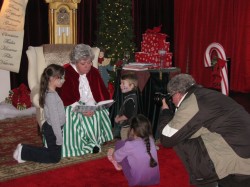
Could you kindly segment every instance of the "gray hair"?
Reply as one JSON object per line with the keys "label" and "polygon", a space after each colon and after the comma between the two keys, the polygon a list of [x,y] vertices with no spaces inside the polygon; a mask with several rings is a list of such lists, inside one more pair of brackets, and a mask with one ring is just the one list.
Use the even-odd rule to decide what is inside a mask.
{"label": "gray hair", "polygon": [[173,94],[179,92],[177,93],[185,94],[190,87],[195,84],[196,84],[196,82],[192,76],[188,74],[179,74],[175,76],[169,81],[169,82],[167,86],[167,89],[170,94]]}
{"label": "gray hair", "polygon": [[84,60],[89,60],[90,58],[91,62],[94,58],[94,54],[90,46],[88,45],[83,44],[79,44],[75,46],[72,51],[70,55],[70,59],[72,64],[76,64],[77,62],[78,61],[83,59]]}

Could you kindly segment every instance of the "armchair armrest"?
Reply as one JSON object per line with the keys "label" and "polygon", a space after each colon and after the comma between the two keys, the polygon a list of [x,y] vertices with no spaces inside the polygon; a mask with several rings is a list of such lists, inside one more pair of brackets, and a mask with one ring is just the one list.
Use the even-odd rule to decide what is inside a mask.
{"label": "armchair armrest", "polygon": [[28,66],[28,82],[30,90],[31,90],[38,84],[38,79],[36,75],[37,75],[37,62],[36,62],[37,60],[35,48],[31,46],[29,46],[27,51],[26,52],[28,60],[29,65]]}
{"label": "armchair armrest", "polygon": [[31,89],[30,97],[33,104],[36,108],[40,108],[39,101],[39,89],[40,91],[39,85],[36,85],[35,87]]}

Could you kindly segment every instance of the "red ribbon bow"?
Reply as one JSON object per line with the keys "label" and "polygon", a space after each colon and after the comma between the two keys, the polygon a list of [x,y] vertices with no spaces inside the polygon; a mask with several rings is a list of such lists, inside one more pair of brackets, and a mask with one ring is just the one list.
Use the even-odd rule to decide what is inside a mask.
{"label": "red ribbon bow", "polygon": [[217,63],[214,65],[213,70],[212,76],[213,80],[212,82],[214,87],[218,89],[221,87],[221,82],[222,78],[221,76],[221,72],[224,67],[226,63],[226,61],[219,58],[217,58]]}
{"label": "red ribbon bow", "polygon": [[152,29],[148,29],[147,28],[146,33],[159,33],[161,30],[162,25],[161,25],[157,27],[155,27]]}

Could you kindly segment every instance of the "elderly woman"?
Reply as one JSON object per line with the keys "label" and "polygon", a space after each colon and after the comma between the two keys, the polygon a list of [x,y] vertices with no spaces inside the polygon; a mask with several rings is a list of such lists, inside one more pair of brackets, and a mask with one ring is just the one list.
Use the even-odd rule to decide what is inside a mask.
{"label": "elderly woman", "polygon": [[109,99],[110,97],[109,93],[97,69],[91,65],[94,58],[94,55],[90,46],[83,44],[78,44],[73,49],[70,56],[71,62],[65,68],[65,83],[58,91],[66,109],[66,123],[64,129],[64,142],[62,155],[63,157],[78,156],[90,153],[99,153],[102,144],[113,139],[111,122],[110,121],[108,111],[105,109],[93,112],[94,111],[90,111],[79,113],[73,111],[74,106],[78,105],[81,103],[92,105],[100,101]]}

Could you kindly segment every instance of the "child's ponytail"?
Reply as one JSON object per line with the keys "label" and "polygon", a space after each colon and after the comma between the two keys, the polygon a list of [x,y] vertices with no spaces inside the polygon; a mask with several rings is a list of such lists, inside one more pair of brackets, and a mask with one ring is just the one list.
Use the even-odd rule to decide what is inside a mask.
{"label": "child's ponytail", "polygon": [[156,167],[157,166],[157,162],[155,160],[152,156],[150,150],[150,144],[149,137],[148,137],[144,139],[146,145],[147,153],[149,154],[150,158],[150,167]]}

